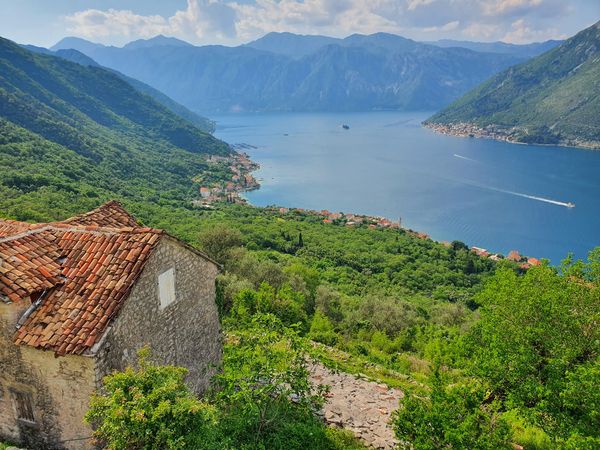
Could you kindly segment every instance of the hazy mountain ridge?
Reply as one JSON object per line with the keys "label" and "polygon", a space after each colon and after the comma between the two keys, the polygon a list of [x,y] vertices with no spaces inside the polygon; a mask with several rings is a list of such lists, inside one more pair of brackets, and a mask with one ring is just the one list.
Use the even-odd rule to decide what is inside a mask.
{"label": "hazy mountain ridge", "polygon": [[207,113],[237,111],[337,111],[391,109],[439,109],[495,73],[524,59],[507,54],[483,53],[461,48],[442,48],[417,42],[393,34],[355,35],[340,39],[284,33],[267,35],[261,40],[240,47],[146,45],[136,48],[99,47],[66,39],[52,49],[73,45],[101,64],[149,84],[192,110]]}
{"label": "hazy mountain ridge", "polygon": [[[158,90],[136,79],[127,76],[113,69],[105,68],[104,69],[112,72],[127,82],[139,91],[149,96],[176,114],[199,128],[203,131],[211,133],[214,132],[215,124],[212,120],[201,116],[191,111],[187,108],[173,100],[169,97]],[[36,53],[58,56],[69,61],[85,66],[96,67],[103,67],[88,56],[78,50],[72,49],[59,49],[55,51],[50,50],[40,47],[29,45],[21,46]]]}
{"label": "hazy mountain ridge", "polygon": [[512,44],[499,41],[495,42],[478,42],[443,39],[442,40],[427,42],[429,44],[444,48],[453,47],[459,47],[481,52],[493,53],[510,54],[527,58],[535,57],[559,45],[565,41],[557,40],[551,40],[528,44]]}
{"label": "hazy mountain ridge", "polygon": [[523,142],[600,147],[600,21],[569,39],[559,46],[527,62],[508,69],[492,78],[428,120],[427,124],[449,126],[468,123],[478,127],[493,127],[511,140]]}
{"label": "hazy mountain ridge", "polygon": [[[249,42],[245,46],[265,51],[297,58],[313,53],[326,46],[334,44],[346,46],[365,44],[380,46],[385,42],[392,45],[397,49],[404,44],[419,44],[419,42],[392,34],[386,33],[377,33],[370,35],[354,34],[342,39],[319,35],[300,35],[287,32],[271,32],[256,40]],[[443,39],[441,40],[420,42],[420,44],[432,45],[443,48],[456,47],[463,48],[478,52],[506,54],[524,58],[536,56],[559,45],[564,41],[552,40],[528,44],[512,44],[499,41],[495,42],[480,42]]]}

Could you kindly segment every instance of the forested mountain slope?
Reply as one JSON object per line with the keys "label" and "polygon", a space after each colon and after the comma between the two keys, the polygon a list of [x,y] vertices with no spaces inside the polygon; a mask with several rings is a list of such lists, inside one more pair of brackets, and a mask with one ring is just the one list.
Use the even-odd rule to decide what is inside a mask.
{"label": "forested mountain slope", "polygon": [[428,120],[426,123],[447,125],[462,123],[470,123],[480,127],[493,127],[511,139],[522,142],[575,145],[600,147],[600,21],[555,48],[525,63],[508,69],[492,78]]}
{"label": "forested mountain slope", "polygon": [[[171,99],[171,98],[154,88],[140,81],[122,74],[115,70],[105,68],[122,78],[139,91],[151,97],[159,103],[166,107],[179,116],[195,125],[203,131],[212,133],[215,128],[215,123],[209,119],[201,116],[191,111],[187,108]],[[38,47],[30,45],[23,45],[23,47],[33,52],[58,56],[62,58],[85,66],[102,67],[101,65],[80,51],[73,49],[61,49],[56,51],[52,51],[42,47]],[[130,44],[135,44],[135,41]],[[173,41],[166,41],[170,43]]]}
{"label": "forested mountain slope", "polygon": [[44,203],[55,209],[80,210],[83,205],[96,205],[99,198],[127,195],[133,198],[180,199],[187,198],[195,185],[191,179],[206,170],[206,154],[227,154],[231,151],[227,145],[194,126],[148,96],[141,93],[114,73],[101,68],[84,66],[53,56],[33,53],[8,40],[0,39],[0,164],[3,169],[0,173],[0,193],[3,214],[23,219],[44,220],[50,217],[27,213],[29,208]]}

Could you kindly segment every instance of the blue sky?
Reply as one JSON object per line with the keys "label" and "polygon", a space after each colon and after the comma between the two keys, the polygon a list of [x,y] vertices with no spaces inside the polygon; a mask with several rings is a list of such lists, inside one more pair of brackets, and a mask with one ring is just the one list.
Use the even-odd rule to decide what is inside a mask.
{"label": "blue sky", "polygon": [[257,38],[271,31],[287,31],[305,34],[319,34],[342,37],[354,33],[390,32],[419,40],[434,40],[444,38],[485,41],[503,40],[508,42],[523,43],[570,36],[600,19],[600,0],[119,0],[0,0],[0,35],[21,43],[50,46],[65,36],[76,36],[105,44],[122,45],[134,39],[151,37],[160,34],[177,37],[196,44],[213,44],[237,45]]}

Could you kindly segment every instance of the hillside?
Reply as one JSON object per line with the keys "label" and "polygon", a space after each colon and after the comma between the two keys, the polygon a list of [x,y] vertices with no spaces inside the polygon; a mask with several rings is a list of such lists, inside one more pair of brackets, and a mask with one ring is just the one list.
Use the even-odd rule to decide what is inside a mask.
{"label": "hillside", "polygon": [[490,76],[524,58],[507,54],[483,53],[461,48],[444,48],[420,43],[391,34],[353,35],[344,39],[272,33],[255,42],[240,47],[165,45],[165,39],[150,40],[121,48],[101,46],[68,38],[53,46],[53,50],[76,48],[99,63],[150,85],[192,110],[207,113],[238,111],[342,111],[392,109],[432,110],[445,106]]}
{"label": "hillside", "polygon": [[[111,71],[142,93],[148,95],[161,104],[182,118],[192,123],[203,131],[211,133],[215,131],[215,123],[211,120],[205,117],[198,115],[161,92],[140,81],[122,74],[116,70],[104,68]],[[38,47],[30,45],[23,45],[23,47],[33,52],[58,56],[69,61],[77,63],[84,66],[101,67],[96,61],[77,50],[69,48],[52,51],[42,47]]]}
{"label": "hillside", "polygon": [[472,126],[474,134],[493,134],[500,138],[528,143],[557,144],[600,148],[600,21],[555,48],[523,64],[510,68],[495,76],[428,120],[425,124],[450,133],[459,129],[465,132]]}
{"label": "hillside", "polygon": [[227,154],[231,151],[226,144],[200,130],[148,96],[141,93],[114,73],[98,67],[86,67],[54,56],[33,53],[5,39],[0,39],[0,162],[3,168],[0,174],[0,193],[3,215],[24,219],[45,220],[29,210],[30,205],[46,203],[50,209],[74,211],[84,205],[97,204],[99,199],[126,195],[132,198],[181,202],[192,195],[194,184],[191,180],[207,170],[206,154]]}

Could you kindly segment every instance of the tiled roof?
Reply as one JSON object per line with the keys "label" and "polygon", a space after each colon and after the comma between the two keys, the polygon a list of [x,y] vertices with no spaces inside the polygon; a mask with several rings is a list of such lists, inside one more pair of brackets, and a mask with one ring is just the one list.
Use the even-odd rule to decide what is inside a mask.
{"label": "tiled roof", "polygon": [[0,238],[13,235],[27,230],[36,226],[28,223],[4,219],[0,219]]}
{"label": "tiled roof", "polygon": [[63,222],[23,227],[14,230],[17,234],[0,238],[0,296],[13,302],[39,300],[36,306],[22,322],[14,337],[15,343],[53,351],[59,355],[68,354],[83,354],[98,342],[110,321],[114,318],[130,291],[157,243],[163,234],[161,230],[141,227],[120,205],[112,202],[96,210]]}
{"label": "tiled roof", "polygon": [[66,220],[62,223],[82,225],[95,225],[105,227],[112,227],[116,228],[125,227],[138,227],[142,225],[129,213],[123,208],[121,204],[115,201],[111,201],[96,209],[84,214],[82,214]]}

